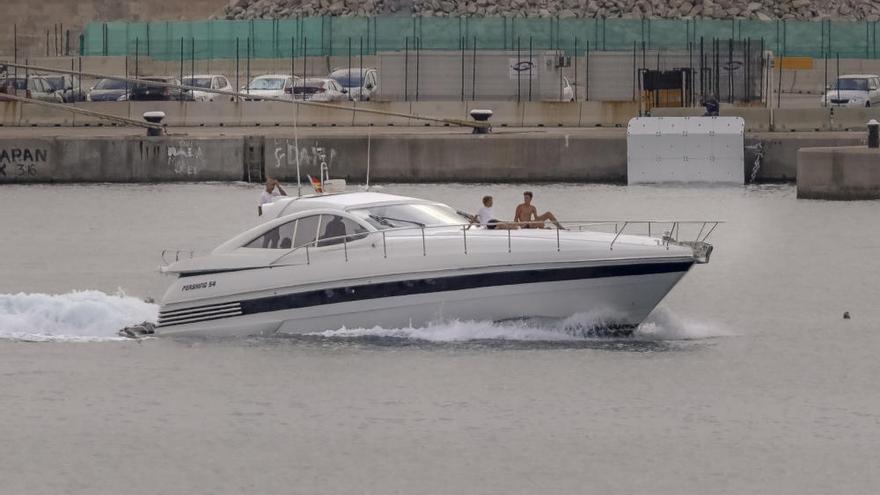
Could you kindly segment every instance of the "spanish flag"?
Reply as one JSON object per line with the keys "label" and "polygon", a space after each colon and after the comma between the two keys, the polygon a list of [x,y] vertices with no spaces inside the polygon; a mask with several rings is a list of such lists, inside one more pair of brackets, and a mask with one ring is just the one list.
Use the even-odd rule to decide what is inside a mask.
{"label": "spanish flag", "polygon": [[306,176],[309,180],[315,191],[315,192],[319,193],[323,193],[323,189],[322,184],[320,180],[309,175]]}

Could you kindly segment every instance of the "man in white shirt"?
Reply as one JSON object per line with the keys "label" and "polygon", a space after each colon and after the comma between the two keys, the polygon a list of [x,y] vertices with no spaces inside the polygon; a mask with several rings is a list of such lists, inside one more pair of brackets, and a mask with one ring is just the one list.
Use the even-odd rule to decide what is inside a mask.
{"label": "man in white shirt", "polygon": [[494,217],[493,206],[493,196],[485,196],[482,198],[483,206],[471,219],[471,221],[489,229],[517,229],[518,226],[501,222]]}
{"label": "man in white shirt", "polygon": [[266,184],[265,190],[261,193],[258,208],[258,214],[262,216],[262,207],[264,204],[271,203],[280,196],[287,196],[286,191],[281,187],[280,183],[276,179],[268,178]]}
{"label": "man in white shirt", "polygon": [[280,196],[288,196],[281,186],[278,180],[269,178],[266,183],[265,190],[261,193],[259,205],[263,205],[272,202]]}
{"label": "man in white shirt", "polygon": [[483,207],[476,213],[475,218],[477,222],[480,226],[487,227],[491,220],[495,220],[492,205],[493,207],[493,200],[492,196],[484,196],[482,199]]}

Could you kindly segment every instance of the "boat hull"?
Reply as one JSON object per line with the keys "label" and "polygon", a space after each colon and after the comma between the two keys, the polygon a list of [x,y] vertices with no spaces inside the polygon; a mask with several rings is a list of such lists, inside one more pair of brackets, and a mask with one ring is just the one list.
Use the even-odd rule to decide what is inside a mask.
{"label": "boat hull", "polygon": [[177,305],[172,309],[163,308],[157,333],[161,335],[234,336],[313,333],[344,328],[405,328],[452,320],[497,321],[524,318],[564,318],[579,314],[586,315],[586,325],[596,328],[633,328],[640,324],[689,269],[692,261],[665,261],[598,265],[594,263],[558,268],[515,267],[493,272],[387,280],[373,278],[368,282],[340,282],[332,286],[308,290],[303,288],[237,301],[206,302],[190,305]]}

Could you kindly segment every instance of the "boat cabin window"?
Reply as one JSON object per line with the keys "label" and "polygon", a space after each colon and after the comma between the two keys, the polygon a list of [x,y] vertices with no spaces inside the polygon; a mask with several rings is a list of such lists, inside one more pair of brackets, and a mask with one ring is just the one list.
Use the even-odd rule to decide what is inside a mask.
{"label": "boat cabin window", "polygon": [[318,246],[327,246],[361,239],[367,236],[367,229],[352,220],[336,215],[321,215],[321,225],[319,230],[320,234],[318,238]]}
{"label": "boat cabin window", "polygon": [[400,204],[386,205],[350,210],[351,213],[363,219],[378,229],[386,229],[408,227],[418,227],[442,225],[459,225],[467,223],[467,218],[459,214],[447,205],[435,204],[409,203],[411,204]]}
{"label": "boat cabin window", "polygon": [[285,223],[270,230],[242,247],[246,248],[271,249],[290,249],[314,243],[317,235],[320,221],[320,214],[307,217]]}
{"label": "boat cabin window", "polygon": [[293,239],[296,227],[296,221],[292,221],[276,227],[272,229],[242,247],[249,248],[276,249],[290,249],[291,245],[291,239]]}
{"label": "boat cabin window", "polygon": [[296,234],[294,241],[293,246],[297,248],[307,245],[313,245],[317,235],[320,222],[320,215],[314,215],[298,219]]}

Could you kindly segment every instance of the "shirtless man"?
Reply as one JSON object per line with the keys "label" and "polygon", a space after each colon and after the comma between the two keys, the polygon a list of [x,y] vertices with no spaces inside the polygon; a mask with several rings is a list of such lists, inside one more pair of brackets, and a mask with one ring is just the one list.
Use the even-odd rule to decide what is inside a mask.
{"label": "shirtless man", "polygon": [[520,223],[525,228],[544,228],[545,222],[549,220],[559,229],[564,229],[553,214],[548,211],[538,216],[536,207],[531,204],[533,196],[532,192],[527,191],[523,193],[524,198],[524,202],[516,207],[514,222]]}

